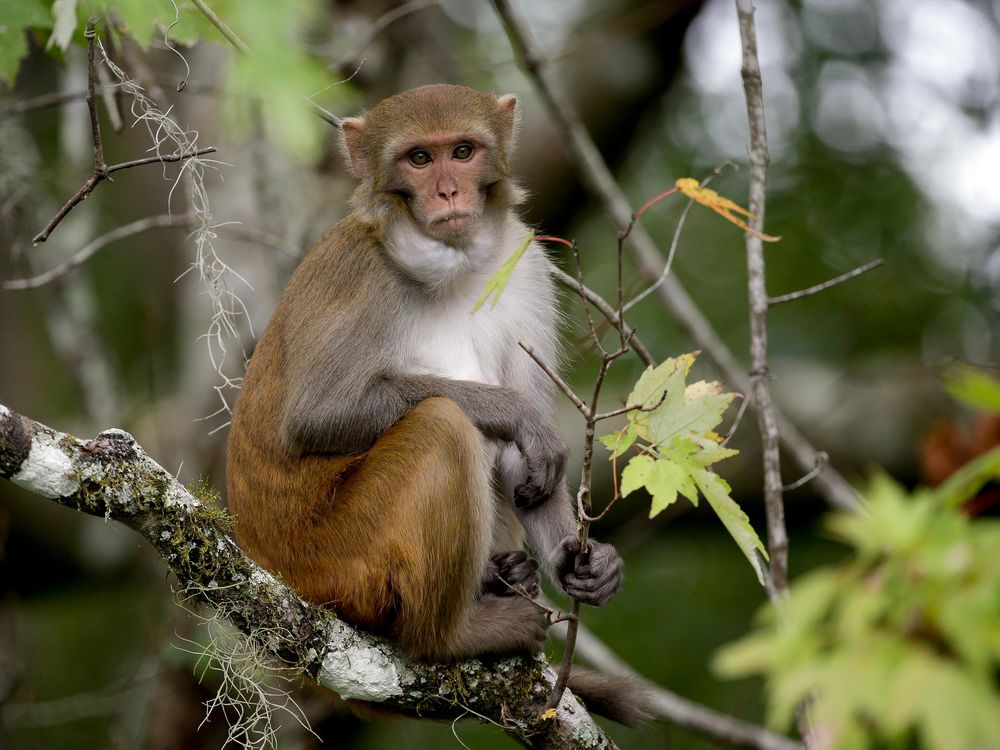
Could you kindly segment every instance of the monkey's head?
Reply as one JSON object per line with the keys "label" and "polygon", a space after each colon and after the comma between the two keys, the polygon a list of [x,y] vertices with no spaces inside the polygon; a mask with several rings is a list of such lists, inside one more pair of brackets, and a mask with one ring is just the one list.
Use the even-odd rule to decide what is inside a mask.
{"label": "monkey's head", "polygon": [[388,98],[362,116],[343,120],[343,146],[354,174],[363,180],[354,201],[384,214],[399,206],[427,236],[455,246],[464,244],[481,219],[492,210],[505,210],[520,201],[520,192],[510,179],[509,155],[513,145],[516,120],[516,98],[512,95],[495,96],[458,85],[435,85],[422,87]]}

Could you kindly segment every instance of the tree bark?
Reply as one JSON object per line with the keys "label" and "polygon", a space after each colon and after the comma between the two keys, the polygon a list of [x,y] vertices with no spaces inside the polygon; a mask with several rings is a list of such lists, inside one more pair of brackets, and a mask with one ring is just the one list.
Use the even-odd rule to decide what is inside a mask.
{"label": "tree bark", "polygon": [[497,724],[526,747],[559,750],[571,748],[602,749],[616,746],[568,690],[551,718],[540,718],[556,677],[543,656],[486,657],[453,664],[418,664],[407,661],[386,640],[360,631],[337,619],[333,612],[306,604],[290,589],[249,559],[228,534],[229,517],[208,497],[197,497],[152,460],[128,433],[115,429],[104,431],[91,440],[80,440],[28,419],[0,404],[0,477],[68,507],[124,523],[149,540],[179,580],[181,597],[206,602],[231,621],[250,639],[277,660],[345,698],[373,702],[404,713],[441,719],[477,715]]}

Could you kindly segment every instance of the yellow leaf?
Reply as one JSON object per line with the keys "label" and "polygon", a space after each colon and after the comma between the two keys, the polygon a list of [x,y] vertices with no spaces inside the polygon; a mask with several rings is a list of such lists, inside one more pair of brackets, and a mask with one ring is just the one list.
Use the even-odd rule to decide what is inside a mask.
{"label": "yellow leaf", "polygon": [[679,191],[691,199],[709,208],[752,235],[764,241],[773,242],[780,240],[780,237],[768,235],[749,226],[746,221],[735,214],[747,217],[752,220],[757,219],[754,215],[734,202],[711,189],[701,186],[694,178],[679,178],[675,184]]}
{"label": "yellow leaf", "polygon": [[557,710],[554,708],[550,708],[543,712],[539,718],[540,721],[547,721],[553,719],[557,716]]}
{"label": "yellow leaf", "polygon": [[517,264],[531,243],[534,236],[533,228],[490,280],[481,296],[477,299],[472,310],[473,315],[478,311],[492,294],[494,295],[493,306],[496,305]]}

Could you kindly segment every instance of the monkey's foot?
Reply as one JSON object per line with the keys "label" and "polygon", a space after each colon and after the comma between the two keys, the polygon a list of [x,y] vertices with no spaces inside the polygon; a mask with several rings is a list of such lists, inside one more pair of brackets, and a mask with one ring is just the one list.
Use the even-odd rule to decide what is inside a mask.
{"label": "monkey's foot", "polygon": [[523,595],[533,599],[537,597],[540,591],[540,575],[538,571],[538,562],[521,549],[496,555],[488,561],[482,583],[482,592],[501,596]]}

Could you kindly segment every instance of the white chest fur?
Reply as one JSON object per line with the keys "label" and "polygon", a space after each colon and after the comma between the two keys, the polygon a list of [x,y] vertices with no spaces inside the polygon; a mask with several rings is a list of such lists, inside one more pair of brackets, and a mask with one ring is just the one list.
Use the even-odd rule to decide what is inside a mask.
{"label": "white chest fur", "polygon": [[502,295],[495,305],[492,296],[476,313],[471,312],[475,303],[496,271],[517,247],[528,231],[520,222],[512,221],[462,252],[425,238],[398,237],[394,256],[407,273],[422,282],[430,293],[420,296],[406,322],[411,334],[402,338],[407,343],[400,355],[399,367],[405,372],[502,385],[513,385],[519,368],[513,365],[527,356],[518,346],[518,340],[526,340],[546,350],[555,324],[555,302],[548,262],[539,246],[531,245],[513,273]]}

